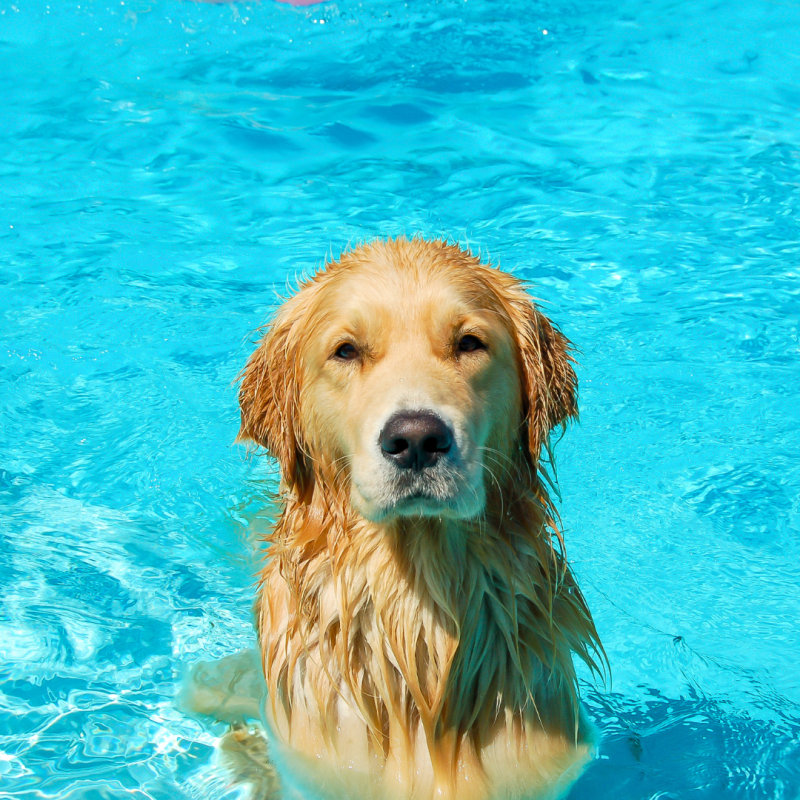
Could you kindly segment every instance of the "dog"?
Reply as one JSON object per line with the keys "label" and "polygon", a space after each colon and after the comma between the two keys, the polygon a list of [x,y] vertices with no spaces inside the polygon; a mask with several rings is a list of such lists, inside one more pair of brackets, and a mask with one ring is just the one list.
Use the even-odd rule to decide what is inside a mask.
{"label": "dog", "polygon": [[357,246],[304,282],[280,308],[240,376],[241,441],[259,444],[279,462],[280,505],[259,583],[256,620],[267,693],[263,708],[271,760],[285,796],[334,800],[549,800],[563,796],[591,759],[594,738],[579,701],[573,654],[598,671],[605,658],[589,609],[567,563],[549,490],[550,432],[577,417],[577,383],[569,341],[532,300],[519,280],[446,241],[398,238]]}

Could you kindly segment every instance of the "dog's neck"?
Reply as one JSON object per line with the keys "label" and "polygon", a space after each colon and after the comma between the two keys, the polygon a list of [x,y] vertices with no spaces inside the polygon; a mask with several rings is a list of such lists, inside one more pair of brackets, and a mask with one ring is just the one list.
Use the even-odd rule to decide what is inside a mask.
{"label": "dog's neck", "polygon": [[403,517],[385,524],[369,522],[320,493],[305,504],[290,496],[271,536],[270,560],[264,572],[257,614],[273,717],[291,721],[295,698],[308,696],[310,680],[327,730],[334,736],[336,699],[343,697],[359,711],[375,754],[385,757],[409,731],[421,730],[433,763],[454,764],[465,746],[478,755],[502,725],[530,726],[576,742],[582,736],[572,651],[592,665],[591,651],[600,648],[591,618],[554,536],[547,497],[538,479],[527,492],[507,492],[502,501],[486,505],[498,510],[474,521]]}

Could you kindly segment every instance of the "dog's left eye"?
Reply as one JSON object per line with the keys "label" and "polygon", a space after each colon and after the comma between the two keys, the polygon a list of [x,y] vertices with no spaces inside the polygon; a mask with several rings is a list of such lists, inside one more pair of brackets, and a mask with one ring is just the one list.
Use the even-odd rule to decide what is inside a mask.
{"label": "dog's left eye", "polygon": [[334,352],[334,357],[340,360],[345,361],[353,360],[358,357],[358,350],[352,343],[346,342],[339,345]]}
{"label": "dog's left eye", "polygon": [[466,353],[474,352],[478,350],[486,349],[486,345],[477,337],[471,334],[467,334],[461,338],[458,344],[458,351]]}

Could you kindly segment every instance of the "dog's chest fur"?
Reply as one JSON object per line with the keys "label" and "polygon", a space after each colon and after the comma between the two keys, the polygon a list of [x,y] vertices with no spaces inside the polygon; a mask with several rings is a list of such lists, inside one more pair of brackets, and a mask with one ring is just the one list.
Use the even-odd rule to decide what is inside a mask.
{"label": "dog's chest fur", "polygon": [[547,533],[545,508],[533,493],[507,506],[502,517],[469,524],[426,520],[384,527],[320,508],[288,503],[272,537],[271,559],[264,572],[258,607],[259,625],[268,689],[267,716],[273,731],[277,759],[318,797],[503,798],[557,797],[588,758],[589,748],[579,710],[571,650],[590,660],[591,620],[566,564]]}

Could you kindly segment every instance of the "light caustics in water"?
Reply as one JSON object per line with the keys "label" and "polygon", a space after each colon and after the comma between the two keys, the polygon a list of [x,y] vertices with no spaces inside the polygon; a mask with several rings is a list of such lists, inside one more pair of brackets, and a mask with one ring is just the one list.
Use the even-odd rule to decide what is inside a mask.
{"label": "light caustics in water", "polygon": [[252,645],[253,523],[276,476],[267,462],[232,445],[238,422],[233,382],[261,325],[289,283],[350,243],[398,233],[452,236],[532,281],[533,291],[580,349],[581,420],[556,447],[567,549],[596,618],[613,669],[611,686],[583,686],[589,712],[603,737],[598,759],[572,792],[580,800],[667,798],[797,798],[800,790],[800,694],[797,661],[800,602],[799,267],[800,103],[800,6],[788,0],[676,3],[440,0],[428,3],[346,0],[306,8],[277,3],[111,2],[47,3],[0,3],[0,132],[0,269],[1,293],[0,604],[0,797],[231,797],[226,775],[215,766],[214,747],[221,729],[184,716],[173,703],[180,666],[233,653]]}

